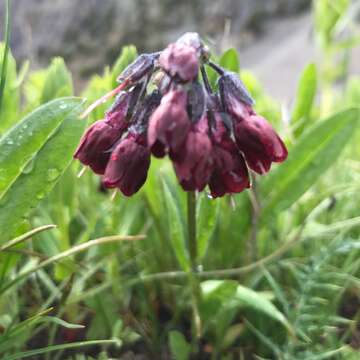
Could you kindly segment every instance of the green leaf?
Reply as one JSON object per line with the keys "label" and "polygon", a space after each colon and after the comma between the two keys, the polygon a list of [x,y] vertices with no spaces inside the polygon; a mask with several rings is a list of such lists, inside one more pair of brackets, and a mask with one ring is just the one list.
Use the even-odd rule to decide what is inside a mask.
{"label": "green leaf", "polygon": [[340,113],[314,125],[305,133],[300,138],[296,145],[290,150],[288,159],[275,170],[267,176],[261,187],[262,193],[266,199],[264,202],[263,217],[265,218],[270,214],[286,209],[298,200],[324,173],[335,161],[342,151],[354,132],[359,116],[359,111],[355,109],[351,109]]}
{"label": "green leaf", "polygon": [[[309,64],[303,72],[299,81],[296,99],[292,115],[292,120],[293,124],[297,124],[300,121],[304,122],[308,119],[313,105],[316,94],[317,88],[317,72],[315,64]],[[295,132],[296,134],[300,134],[304,126],[300,128],[298,127]]]}
{"label": "green leaf", "polygon": [[1,62],[4,59],[6,51],[6,47],[0,43],[0,71],[4,71],[2,79],[2,89],[0,95],[1,100],[0,111],[0,137],[17,119],[20,102],[18,84],[16,65],[16,61],[9,50],[6,56],[6,61]]}
{"label": "green leaf", "polygon": [[238,73],[240,69],[240,64],[237,50],[233,48],[230,48],[223,54],[220,60],[220,66],[228,70]]}
{"label": "green leaf", "polygon": [[[59,99],[49,103],[39,108],[27,116],[7,133],[0,141],[0,200],[7,190],[23,172],[29,172],[33,164],[33,160],[35,156],[68,116],[79,106],[81,100],[74,98]],[[75,124],[79,124],[79,121],[74,121]]]}
{"label": "green leaf", "polygon": [[291,326],[284,315],[262,294],[244,286],[238,285],[235,297],[241,307],[251,308],[256,311],[264,314],[277,321],[283,325],[293,334],[293,331]]}
{"label": "green leaf", "polygon": [[[12,130],[10,135],[1,142],[0,149],[4,150],[1,154],[1,168],[6,170],[2,184],[3,195],[0,201],[2,210],[0,214],[0,227],[3,231],[0,236],[1,241],[9,239],[19,224],[53,188],[57,181],[70,163],[75,149],[86,124],[78,119],[78,115],[81,110],[82,99],[70,98],[65,98],[50,103],[33,113]],[[8,144],[10,139],[12,143]]]}
{"label": "green leaf", "polygon": [[186,271],[189,270],[189,263],[188,254],[186,250],[186,237],[185,224],[184,217],[180,205],[180,201],[177,197],[175,188],[169,179],[163,178],[163,188],[166,204],[169,221],[171,242],[177,259],[182,269]]}
{"label": "green leaf", "polygon": [[204,257],[211,237],[214,232],[219,216],[220,202],[215,200],[209,199],[204,192],[198,197],[197,207],[197,211],[198,243],[198,253],[200,260]]}
{"label": "green leaf", "polygon": [[113,67],[111,72],[112,76],[112,86],[115,87],[117,86],[117,79],[118,77],[126,67],[136,59],[137,55],[137,50],[135,46],[132,45],[123,47],[120,55]]}
{"label": "green leaf", "polygon": [[174,357],[175,360],[188,360],[191,352],[191,346],[186,340],[183,334],[177,331],[171,331],[169,335],[169,341],[171,352]]}
{"label": "green leaf", "polygon": [[58,57],[53,59],[51,64],[47,72],[41,98],[41,103],[45,103],[51,100],[60,97],[72,96],[73,92],[72,76],[67,69],[63,59]]}
{"label": "green leaf", "polygon": [[258,312],[260,312],[281,323],[292,333],[291,327],[286,318],[271,302],[264,294],[255,291],[251,289],[238,284],[236,281],[226,280],[209,280],[201,283],[202,292],[205,303],[216,300],[220,301],[221,307],[250,308]]}
{"label": "green leaf", "polygon": [[114,345],[118,345],[118,340],[96,340],[92,341],[87,341],[70,343],[50,346],[44,348],[36,349],[28,351],[21,352],[13,355],[8,355],[6,359],[9,360],[15,360],[27,358],[55,351],[84,347],[89,346]]}
{"label": "green leaf", "polygon": [[5,41],[4,50],[0,53],[2,56],[0,57],[1,61],[0,76],[0,113],[3,105],[3,98],[8,68],[7,63],[8,65],[9,54],[10,32],[11,27],[10,24],[10,0],[7,0],[3,3],[5,3],[5,16],[4,27]]}

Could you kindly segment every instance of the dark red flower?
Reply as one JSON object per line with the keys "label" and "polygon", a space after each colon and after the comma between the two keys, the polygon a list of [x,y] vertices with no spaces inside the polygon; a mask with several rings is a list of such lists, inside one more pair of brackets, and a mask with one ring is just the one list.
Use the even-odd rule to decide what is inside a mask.
{"label": "dark red flower", "polygon": [[236,145],[230,137],[227,130],[222,121],[220,114],[215,114],[216,128],[213,134],[213,149],[212,154],[213,162],[213,171],[209,183],[211,194],[213,198],[220,197],[228,193],[238,193],[250,187],[249,177],[247,167],[243,157]]}
{"label": "dark red flower", "polygon": [[250,168],[259,174],[263,174],[269,171],[272,162],[283,162],[287,157],[288,152],[283,142],[272,127],[263,117],[256,115],[252,115],[242,120],[235,121],[234,128],[235,135],[237,146],[243,153]]}
{"label": "dark red flower", "polygon": [[147,177],[147,173],[150,165],[150,152],[146,145],[146,138],[144,134],[129,133],[127,137],[120,142],[115,148],[112,153],[103,178],[103,183],[106,188],[119,188],[122,193],[127,196],[131,196],[139,190],[145,182]]}
{"label": "dark red flower", "polygon": [[110,157],[110,150],[120,137],[122,133],[117,129],[111,126],[103,120],[99,120],[90,127],[83,136],[73,158],[80,160],[82,164],[89,166],[95,173],[102,175],[104,172]]}
{"label": "dark red flower", "polygon": [[168,92],[162,99],[159,107],[155,110],[150,119],[148,130],[148,145],[153,155],[157,157],[163,157],[168,151],[172,158],[176,158],[176,155],[180,154],[191,125],[186,109],[187,99],[187,94],[185,91],[176,89]]}
{"label": "dark red flower", "polygon": [[179,181],[184,190],[189,191],[196,191],[194,190],[202,191],[209,181],[212,169],[213,160],[211,156],[212,152],[212,145],[208,135],[207,117],[202,117],[197,123],[193,125],[188,135],[182,150],[184,154],[181,161],[174,161],[174,168]]}
{"label": "dark red flower", "polygon": [[159,63],[160,67],[172,77],[184,82],[192,81],[197,77],[199,70],[199,61],[196,49],[194,47],[180,43],[173,43],[168,46],[161,54],[159,58]]}

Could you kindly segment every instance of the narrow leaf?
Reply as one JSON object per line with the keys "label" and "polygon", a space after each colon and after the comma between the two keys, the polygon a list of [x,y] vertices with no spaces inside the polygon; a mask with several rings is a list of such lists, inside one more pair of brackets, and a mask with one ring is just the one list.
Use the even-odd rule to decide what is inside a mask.
{"label": "narrow leaf", "polygon": [[287,209],[303,195],[324,173],[333,164],[352,136],[358,120],[359,120],[359,112],[355,108],[339,113],[313,126],[305,133],[301,137],[295,146],[290,150],[288,159],[275,170],[267,176],[262,185],[261,189],[264,196],[265,197],[263,215],[265,217],[272,213]]}
{"label": "narrow leaf", "polygon": [[[297,124],[300,121],[306,121],[309,117],[315,99],[317,88],[317,72],[315,64],[309,64],[305,69],[302,74],[299,82],[296,99],[292,115],[292,120],[293,124]],[[300,134],[304,126],[296,128],[295,134]]]}
{"label": "narrow leaf", "polygon": [[167,180],[163,179],[163,188],[166,204],[169,221],[171,242],[177,259],[179,263],[183,270],[189,270],[189,264],[188,255],[186,249],[186,235],[183,215],[181,211],[179,199],[176,198],[176,192],[174,188],[168,179]]}

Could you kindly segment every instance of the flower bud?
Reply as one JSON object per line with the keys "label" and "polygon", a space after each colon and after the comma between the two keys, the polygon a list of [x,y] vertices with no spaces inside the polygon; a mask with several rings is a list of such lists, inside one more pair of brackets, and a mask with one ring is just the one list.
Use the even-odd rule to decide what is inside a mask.
{"label": "flower bud", "polygon": [[85,132],[73,157],[80,160],[82,164],[89,166],[95,173],[102,175],[104,172],[110,157],[110,150],[111,148],[121,136],[120,131],[102,120],[96,122]]}
{"label": "flower bud", "polygon": [[224,110],[235,116],[239,118],[246,116],[247,113],[252,111],[252,107],[254,104],[254,102],[245,86],[242,82],[237,74],[233,72],[226,72],[218,79],[218,86],[220,94],[221,100]]}
{"label": "flower bud", "polygon": [[150,54],[143,54],[139,56],[136,60],[125,68],[125,69],[117,79],[120,82],[124,81],[128,81],[130,85],[137,82],[147,75],[150,74],[154,67],[155,60],[160,55],[157,53],[152,53]]}
{"label": "flower bud", "polygon": [[191,46],[185,45],[181,43],[173,43],[168,46],[161,54],[159,58],[159,63],[160,67],[172,77],[180,81],[185,82],[192,81],[197,77],[199,70],[199,62],[197,53],[195,49]]}
{"label": "flower bud", "polygon": [[147,177],[147,173],[150,165],[150,152],[146,145],[146,137],[142,134],[131,133],[117,145],[112,153],[103,178],[103,185],[107,188],[119,188],[122,193],[126,196],[131,196],[139,190],[145,182]]}
{"label": "flower bud", "polygon": [[247,163],[250,168],[259,174],[263,174],[269,171],[272,162],[283,162],[287,157],[287,150],[283,142],[272,127],[263,117],[256,115],[252,115],[245,119],[237,122],[234,126],[235,137],[238,148],[243,152]]}

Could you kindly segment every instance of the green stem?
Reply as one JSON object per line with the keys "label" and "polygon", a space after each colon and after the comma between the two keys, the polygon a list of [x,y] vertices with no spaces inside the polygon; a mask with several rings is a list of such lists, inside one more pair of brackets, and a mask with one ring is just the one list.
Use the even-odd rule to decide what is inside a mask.
{"label": "green stem", "polygon": [[189,280],[191,292],[193,317],[193,339],[195,345],[198,346],[198,341],[201,336],[201,320],[199,312],[199,308],[201,293],[199,279],[197,275],[198,269],[197,233],[196,232],[196,196],[195,192],[188,192],[187,197],[187,206],[188,228],[188,247],[190,259],[191,270],[189,273]]}

